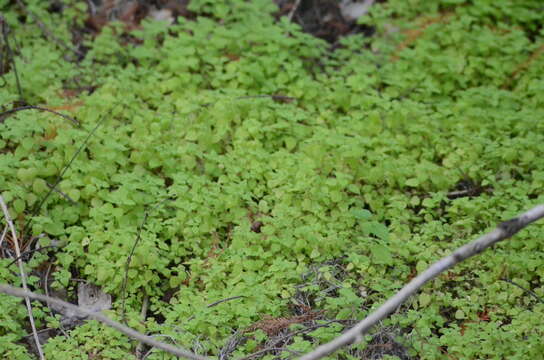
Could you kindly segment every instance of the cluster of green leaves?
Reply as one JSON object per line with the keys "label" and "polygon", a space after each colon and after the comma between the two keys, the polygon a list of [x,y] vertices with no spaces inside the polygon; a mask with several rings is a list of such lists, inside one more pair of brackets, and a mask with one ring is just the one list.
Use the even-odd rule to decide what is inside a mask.
{"label": "cluster of green leaves", "polygon": [[[542,80],[538,73],[544,60],[532,55],[543,43],[538,1],[460,1],[420,2],[391,1],[375,5],[364,21],[377,28],[374,37],[349,36],[335,52],[283,19],[275,21],[271,1],[191,1],[191,10],[199,16],[193,21],[181,19],[176,25],[145,20],[141,29],[121,37],[121,24],[106,26],[96,38],[86,40],[89,51],[78,64],[64,60],[65,51],[43,37],[30,17],[22,27],[16,11],[8,10],[5,16],[20,43],[21,53],[16,59],[26,101],[53,107],[81,101],[75,112],[83,125],[79,128],[49,113],[19,112],[0,123],[0,190],[20,228],[30,219],[32,235],[63,241],[55,253],[54,287],[71,288],[73,276],[93,282],[115,297],[112,316],[119,317],[126,262],[138,237],[128,271],[126,306],[131,327],[168,336],[179,344],[206,354],[217,354],[234,330],[243,330],[263,316],[285,316],[307,269],[317,267],[319,280],[303,287],[317,309],[324,309],[329,318],[361,318],[428,265],[500,221],[544,200],[544,165],[539,144],[544,143]],[[388,322],[404,329],[412,345],[410,351],[426,359],[442,358],[445,352],[460,359],[491,356],[534,358],[544,351],[541,340],[544,306],[529,294],[500,279],[506,277],[544,297],[544,247],[541,227],[533,226],[505,244],[434,281]],[[45,352],[58,359],[78,357],[84,344],[87,357],[120,358],[132,353],[130,342],[91,322],[72,331],[69,342],[60,337],[48,341]],[[2,296],[5,309],[0,320],[0,352],[9,357],[30,358],[24,347],[15,342],[25,336],[24,312],[17,301]],[[62,39],[83,22],[77,2],[63,20],[49,13],[36,1],[28,1],[29,8],[50,24],[63,21],[57,32]],[[304,352],[334,337],[340,329],[335,325],[295,339],[289,349]],[[100,126],[34,218],[30,218],[56,178],[100,121]],[[258,330],[236,349],[236,356],[248,355],[267,337]],[[75,84],[96,86],[96,91],[69,100],[60,96],[63,89]],[[470,182],[483,189],[479,196],[450,199],[447,194]],[[15,83],[7,73],[8,85],[0,89],[1,104],[18,99]],[[144,324],[138,318],[144,295],[150,298],[149,318]],[[251,95],[284,94],[296,99],[289,102]],[[46,257],[41,254],[25,265],[30,274]],[[55,321],[44,310],[36,314],[39,324]],[[17,284],[17,276],[4,270],[0,280]],[[245,297],[207,308],[210,302],[241,295]],[[337,290],[325,293],[323,286],[333,283]],[[324,265],[335,259],[344,267]],[[158,352],[148,358],[164,358]]]}

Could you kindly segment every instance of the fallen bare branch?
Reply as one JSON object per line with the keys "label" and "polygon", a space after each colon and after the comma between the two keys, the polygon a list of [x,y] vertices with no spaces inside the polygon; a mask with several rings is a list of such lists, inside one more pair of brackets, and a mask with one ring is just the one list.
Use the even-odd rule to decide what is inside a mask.
{"label": "fallen bare branch", "polygon": [[[2,196],[0,194],[0,205],[4,214],[5,220],[11,231],[13,241],[15,249],[17,260],[18,265],[21,278],[21,282],[24,290],[28,290],[27,285],[27,281],[26,274],[24,268],[16,232],[7,207]],[[24,298],[26,304],[32,331],[34,339],[36,345],[36,349],[39,355],[40,359],[45,360],[45,359],[36,328],[32,311],[32,308],[29,297]]]}
{"label": "fallen bare branch", "polygon": [[426,283],[445,271],[466,259],[480,253],[487,248],[502,240],[509,238],[522,229],[533,222],[544,217],[544,205],[539,205],[517,217],[499,224],[496,229],[472,242],[459,248],[450,255],[442,259],[435,263],[426,270],[411,281],[398,292],[375,311],[348,331],[330,342],[320,346],[313,351],[301,357],[300,360],[313,360],[320,359],[346,345],[360,342],[363,338],[364,334],[369,331],[372,327],[391,313]]}
{"label": "fallen bare branch", "polygon": [[146,344],[152,347],[158,348],[178,357],[197,360],[208,360],[209,358],[195,354],[184,349],[175,347],[171,345],[156,340],[149,336],[140,333],[133,329],[123,325],[107,317],[99,312],[94,312],[67,302],[51,297],[35,293],[5,284],[0,284],[0,292],[10,295],[23,298],[30,298],[54,304],[65,308],[72,311],[96,320],[101,322],[117,330],[130,337]]}

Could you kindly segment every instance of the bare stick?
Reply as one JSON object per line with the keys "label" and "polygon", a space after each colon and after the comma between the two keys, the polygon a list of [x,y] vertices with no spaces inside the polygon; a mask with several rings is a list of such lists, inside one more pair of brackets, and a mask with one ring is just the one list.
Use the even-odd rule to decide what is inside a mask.
{"label": "bare stick", "polygon": [[61,306],[80,314],[84,315],[101,322],[115,329],[132,338],[142,342],[150,346],[158,348],[178,357],[196,360],[209,360],[209,358],[195,354],[181,348],[177,348],[169,344],[157,341],[151,337],[140,333],[133,329],[123,325],[107,317],[99,312],[93,312],[70,303],[51,297],[35,293],[8,285],[0,283],[0,292],[17,297],[30,298],[50,303]]}
{"label": "bare stick", "polygon": [[[145,322],[147,317],[147,312],[149,304],[149,297],[148,295],[144,293],[143,303],[142,306],[140,315],[142,323],[143,322]],[[135,350],[135,354],[137,359],[142,359],[145,354],[144,353],[144,344],[141,342],[139,342]]]}
{"label": "bare stick", "polygon": [[367,332],[377,323],[386,317],[402,304],[408,297],[412,295],[426,283],[445,271],[466,259],[480,253],[487,248],[502,240],[506,239],[512,236],[524,227],[537,220],[544,217],[544,205],[539,205],[517,217],[499,224],[496,229],[472,242],[459,248],[450,255],[442,259],[435,263],[424,272],[416,277],[374,312],[356,325],[351,329],[332,341],[320,346],[313,351],[301,357],[300,360],[313,360],[320,359],[346,345],[358,343],[363,339],[363,335]]}
{"label": "bare stick", "polygon": [[291,21],[301,2],[301,0],[296,0],[289,13],[287,17],[288,20]]}
{"label": "bare stick", "polygon": [[1,236],[0,237],[0,249],[7,233],[8,227],[9,226],[5,226]]}
{"label": "bare stick", "polygon": [[[21,278],[21,282],[24,290],[28,291],[26,278],[26,274],[24,271],[23,263],[20,251],[16,232],[8,210],[6,205],[2,196],[0,194],[0,205],[4,214],[5,219],[11,231],[12,236],[16,254],[18,260],[17,261],[20,273]],[[45,360],[45,358],[41,346],[33,317],[32,308],[29,296],[24,298],[26,304],[33,335],[36,346],[40,359]]]}

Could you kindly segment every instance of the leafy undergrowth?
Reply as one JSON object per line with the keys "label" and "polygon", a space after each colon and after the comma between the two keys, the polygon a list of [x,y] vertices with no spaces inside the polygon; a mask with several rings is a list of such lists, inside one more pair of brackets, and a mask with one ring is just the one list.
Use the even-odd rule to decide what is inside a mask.
{"label": "leafy undergrowth", "polygon": [[[237,359],[275,344],[276,350],[256,356],[265,359],[293,357],[335,337],[342,329],[365,316],[428,265],[503,221],[544,201],[544,81],[541,76],[544,14],[541,1],[442,1],[418,3],[394,0],[374,5],[362,22],[377,29],[372,37],[352,36],[342,40],[342,47],[331,53],[326,43],[301,32],[298,26],[273,16],[276,7],[269,1],[190,1],[191,11],[202,16],[173,25],[145,19],[142,28],[127,34],[119,24],[109,24],[96,38],[86,37],[87,54],[77,62],[44,35],[31,17],[26,17],[2,0],[0,6],[18,42],[15,60],[26,102],[71,114],[81,121],[80,127],[50,113],[27,110],[4,116],[0,125],[0,189],[26,245],[57,245],[25,257],[31,288],[41,292],[49,274],[49,287],[74,293],[78,278],[95,284],[114,297],[110,317],[121,319],[124,272],[130,252],[138,239],[127,274],[125,309],[130,326],[205,355],[221,354]],[[371,358],[373,346],[394,347],[391,356],[428,359],[505,358],[517,359],[538,358],[544,351],[544,231],[538,223],[503,244],[455,268],[428,285],[361,344],[329,357],[341,359]],[[92,320],[64,335],[60,332],[44,346],[48,359],[134,359],[137,344]],[[34,358],[24,341],[29,330],[26,312],[19,300],[0,295],[0,352],[5,359]],[[48,12],[39,1],[28,1],[28,7],[63,40],[69,42],[71,29],[82,26],[82,3],[72,4],[63,15]],[[0,281],[21,285],[12,256],[9,237],[2,244]],[[3,75],[8,84],[0,89],[0,101],[6,108],[20,96],[12,70]],[[44,304],[33,304],[38,329],[55,326],[59,321]],[[100,125],[64,175],[57,189],[38,207],[60,173],[96,126]],[[140,314],[144,297],[150,300],[145,321]],[[170,359],[162,352],[152,352],[146,359]],[[288,341],[277,338],[290,333]]]}

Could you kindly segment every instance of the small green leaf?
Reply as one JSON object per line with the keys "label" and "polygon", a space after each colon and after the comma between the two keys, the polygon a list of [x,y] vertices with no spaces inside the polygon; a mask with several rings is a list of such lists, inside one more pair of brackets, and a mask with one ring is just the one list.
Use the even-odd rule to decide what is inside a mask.
{"label": "small green leaf", "polygon": [[33,192],[37,194],[40,194],[46,192],[48,189],[46,181],[40,178],[36,178],[33,183]]}
{"label": "small green leaf", "polygon": [[455,312],[455,318],[460,320],[461,319],[465,319],[466,317],[465,313],[460,309]]}
{"label": "small green leaf", "polygon": [[13,207],[16,213],[19,214],[23,213],[26,207],[25,203],[24,201],[20,199],[16,199],[13,203]]}
{"label": "small green leaf", "polygon": [[179,277],[175,276],[171,276],[169,280],[169,284],[171,288],[175,288],[181,284],[181,281]]}
{"label": "small green leaf", "polygon": [[432,299],[431,295],[430,295],[426,293],[421,293],[419,296],[419,306],[421,307],[425,307],[430,304],[430,303]]}
{"label": "small green leaf", "polygon": [[365,209],[352,209],[351,212],[356,219],[361,220],[368,220],[372,218],[373,214],[369,211]]}
{"label": "small green leaf", "polygon": [[377,264],[381,264],[388,265],[392,264],[393,260],[391,253],[388,247],[380,244],[374,244],[372,245],[371,245],[370,249],[372,256],[373,261]]}
{"label": "small green leaf", "polygon": [[415,187],[419,186],[419,180],[416,178],[413,178],[406,180],[405,185],[411,187]]}
{"label": "small green leaf", "polygon": [[380,223],[375,221],[371,221],[371,222],[364,223],[362,226],[363,231],[364,231],[368,234],[374,235],[375,236],[382,240],[387,241],[389,240],[389,233],[388,228],[384,225]]}
{"label": "small green leaf", "polygon": [[80,198],[80,191],[76,189],[71,189],[67,191],[67,194],[73,201],[77,202]]}
{"label": "small green leaf", "polygon": [[427,208],[431,208],[435,206],[436,204],[436,203],[433,199],[429,198],[426,198],[422,201],[422,205]]}

